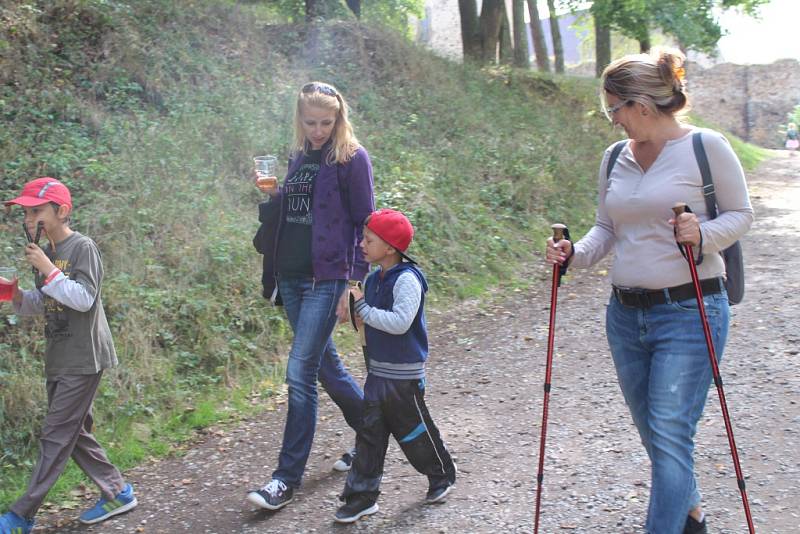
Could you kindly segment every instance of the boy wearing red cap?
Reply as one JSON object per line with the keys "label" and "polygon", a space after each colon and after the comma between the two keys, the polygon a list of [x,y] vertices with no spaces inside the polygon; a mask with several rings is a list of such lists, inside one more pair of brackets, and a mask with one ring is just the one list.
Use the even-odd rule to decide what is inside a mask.
{"label": "boy wearing red cap", "polygon": [[422,273],[406,252],[414,233],[412,225],[401,212],[382,208],[370,215],[365,226],[361,247],[366,261],[381,266],[367,277],[363,294],[356,288],[351,288],[355,299],[355,309],[365,328],[368,361],[368,374],[364,388],[364,414],[363,424],[357,435],[355,458],[340,499],[346,502],[337,511],[334,518],[337,522],[348,523],[378,511],[377,501],[389,436],[393,435],[411,464],[430,481],[425,502],[432,503],[443,501],[455,482],[456,468],[424,403],[425,383],[425,364],[428,354],[427,332],[424,311],[424,299],[428,286]]}
{"label": "boy wearing red cap", "polygon": [[86,524],[93,524],[136,507],[137,501],[130,484],[126,484],[120,472],[108,459],[105,452],[92,434],[93,421],[91,408],[103,371],[117,365],[116,355],[101,299],[103,268],[98,248],[90,238],[70,229],[69,218],[72,208],[71,194],[64,184],[52,178],[39,178],[26,184],[21,195],[5,204],[22,206],[28,236],[44,234],[50,243],[42,249],[29,238],[24,257],[35,268],[35,290],[15,290],[13,301],[15,312],[21,315],[44,314],[46,341],[45,364],[48,411],[41,431],[39,459],[26,492],[12,506],[10,512],[0,516],[0,534],[27,534],[32,530],[35,516],[48,491],[58,479],[70,457],[100,489],[102,496],[96,505],[82,514],[79,519]]}

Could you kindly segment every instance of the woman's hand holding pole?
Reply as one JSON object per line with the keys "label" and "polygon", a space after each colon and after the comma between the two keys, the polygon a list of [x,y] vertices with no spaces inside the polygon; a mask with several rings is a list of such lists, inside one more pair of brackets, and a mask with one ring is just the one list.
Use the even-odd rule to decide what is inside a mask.
{"label": "woman's hand holding pole", "polygon": [[572,250],[571,243],[567,240],[568,232],[566,226],[562,224],[552,224],[553,236],[548,238],[546,251],[547,261],[553,265],[549,327],[544,388],[543,413],[541,429],[537,484],[534,533],[538,533],[543,475],[544,459],[550,390],[551,385],[552,362],[554,341],[555,317],[557,298],[557,290],[559,286],[562,267],[570,256]]}

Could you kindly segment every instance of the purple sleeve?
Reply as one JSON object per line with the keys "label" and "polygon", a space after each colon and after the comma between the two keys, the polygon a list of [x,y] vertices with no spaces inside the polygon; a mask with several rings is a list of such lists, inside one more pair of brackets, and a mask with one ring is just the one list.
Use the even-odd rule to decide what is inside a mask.
{"label": "purple sleeve", "polygon": [[363,236],[363,225],[366,219],[375,210],[372,166],[367,151],[361,146],[347,165],[347,177],[349,188],[349,208],[351,219],[356,228],[356,242],[354,248],[353,267],[350,279],[363,281],[369,269],[369,265],[364,259],[359,244]]}

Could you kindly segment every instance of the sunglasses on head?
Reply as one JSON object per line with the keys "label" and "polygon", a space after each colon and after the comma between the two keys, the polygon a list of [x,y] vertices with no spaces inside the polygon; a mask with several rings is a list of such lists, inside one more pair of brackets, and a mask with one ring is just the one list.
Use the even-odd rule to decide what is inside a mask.
{"label": "sunglasses on head", "polygon": [[339,96],[337,92],[332,86],[315,82],[310,82],[312,83],[308,83],[302,87],[301,92],[307,94],[317,92],[330,96],[334,97]]}

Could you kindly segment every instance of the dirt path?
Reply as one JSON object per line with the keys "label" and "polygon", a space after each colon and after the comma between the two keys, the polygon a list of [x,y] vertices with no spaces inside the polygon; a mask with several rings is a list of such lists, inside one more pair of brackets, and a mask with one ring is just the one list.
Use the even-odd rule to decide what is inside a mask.
{"label": "dirt path", "polygon": [[[546,282],[534,293],[512,293],[498,305],[466,304],[446,313],[430,315],[432,355],[429,373],[429,401],[432,412],[459,464],[459,481],[447,504],[422,506],[427,481],[405,462],[395,444],[390,447],[379,513],[346,528],[331,521],[345,477],[329,470],[333,460],[353,439],[333,404],[323,394],[318,431],[303,488],[287,508],[274,514],[254,510],[244,500],[246,490],[262,485],[274,466],[283,428],[285,405],[235,429],[215,433],[184,456],[137,468],[127,474],[137,488],[141,505],[132,513],[93,528],[84,528],[56,516],[42,518],[40,532],[250,533],[285,532],[415,532],[463,533],[532,532],[549,298]],[[800,249],[800,157],[781,156],[765,164],[749,178],[758,221],[744,241],[748,288],[745,304],[733,307],[733,327],[721,370],[758,533],[800,533],[798,501],[800,417],[800,308],[797,304],[800,281],[795,270]],[[561,292],[543,497],[542,532],[640,533],[647,501],[650,468],[618,389],[604,336],[603,311],[609,290],[605,264],[591,271],[574,273]],[[706,412],[698,431],[697,463],[711,533],[747,532],[716,393],[712,386]],[[544,278],[550,270],[536,265]]]}

